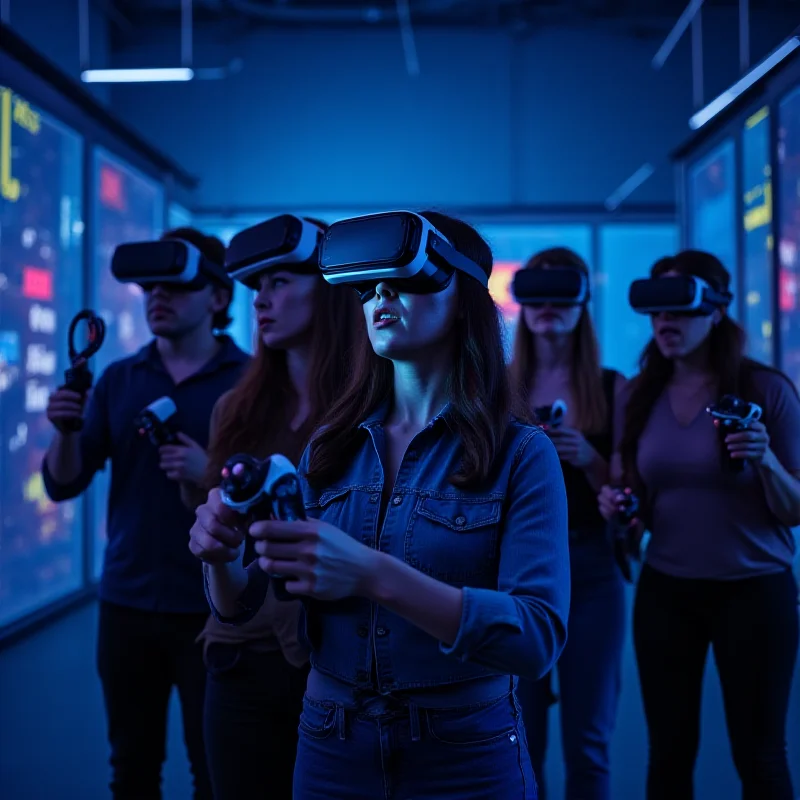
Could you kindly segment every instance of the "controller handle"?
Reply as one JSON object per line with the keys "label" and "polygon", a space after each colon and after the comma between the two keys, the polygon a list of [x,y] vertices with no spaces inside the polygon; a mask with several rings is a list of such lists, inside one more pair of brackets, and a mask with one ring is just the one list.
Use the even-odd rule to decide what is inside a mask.
{"label": "controller handle", "polygon": [[[93,375],[88,366],[88,359],[99,350],[105,339],[105,324],[102,318],[89,309],[84,309],[73,318],[70,325],[68,335],[68,353],[71,366],[65,372],[65,384],[61,387],[85,396],[93,384]],[[79,323],[85,320],[87,324],[89,342],[86,348],[78,352],[75,346],[75,334]],[[82,430],[84,422],[82,417],[62,422],[59,426],[63,432],[77,432]]]}
{"label": "controller handle", "polygon": [[636,531],[633,530],[630,524],[638,510],[638,499],[631,489],[620,486],[612,487],[626,495],[625,508],[617,511],[608,521],[606,527],[607,536],[612,544],[615,560],[621,571],[626,582],[633,583],[633,574],[631,565],[632,555],[635,550]]}

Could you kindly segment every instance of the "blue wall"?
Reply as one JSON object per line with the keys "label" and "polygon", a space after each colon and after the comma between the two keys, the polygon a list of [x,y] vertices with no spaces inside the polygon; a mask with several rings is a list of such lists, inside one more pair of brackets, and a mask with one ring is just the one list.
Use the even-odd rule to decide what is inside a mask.
{"label": "blue wall", "polygon": [[[421,76],[407,77],[399,33],[393,29],[284,31],[244,25],[232,29],[223,24],[195,30],[195,66],[220,66],[239,56],[244,60],[243,72],[221,81],[183,84],[113,86],[111,103],[116,112],[203,179],[197,202],[200,207],[296,206],[311,207],[410,205],[491,206],[599,203],[647,160],[660,169],[632,198],[637,203],[673,202],[673,176],[666,162],[667,152],[689,133],[687,121],[692,112],[689,46],[687,35],[660,73],[648,66],[661,37],[642,39],[598,31],[544,28],[523,40],[498,31],[423,29],[416,34]],[[707,100],[736,79],[738,62],[735,12],[712,10],[704,14]],[[137,43],[114,52],[114,66],[178,65],[179,43],[176,29],[138,33]],[[761,55],[790,33],[797,21],[786,16],[754,14],[751,35],[753,55]]]}
{"label": "blue wall", "polygon": [[[10,0],[10,26],[15,32],[67,74],[79,81],[81,72],[79,34],[78,0]],[[101,68],[107,66],[110,43],[108,18],[94,3],[90,3],[89,31],[90,35],[90,67]],[[86,88],[100,101],[107,103],[111,94],[107,85],[87,84]]]}

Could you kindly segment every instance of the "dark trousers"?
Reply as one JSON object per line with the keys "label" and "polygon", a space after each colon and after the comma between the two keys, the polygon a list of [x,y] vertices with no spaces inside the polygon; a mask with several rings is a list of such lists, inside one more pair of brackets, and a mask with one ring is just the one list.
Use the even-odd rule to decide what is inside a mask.
{"label": "dark trousers", "polygon": [[309,668],[298,669],[290,665],[280,653],[256,653],[244,645],[213,643],[208,646],[206,657],[208,672],[204,718],[205,741],[215,800],[292,800],[292,785],[297,745],[299,720]]}
{"label": "dark trousers", "polygon": [[709,645],[713,650],[720,679],[733,758],[743,787],[742,800],[793,800],[785,732],[790,691],[798,646],[798,589],[791,571],[733,581],[692,580],[671,577],[645,565],[638,585],[634,611],[634,641],[650,744],[647,800],[693,800],[693,772],[699,743],[702,681]]}
{"label": "dark trousers", "polygon": [[172,686],[177,687],[181,705],[185,740],[193,777],[195,800],[208,800],[212,797],[206,764],[202,732],[202,723],[206,673],[202,657],[202,647],[195,641],[205,624],[208,614],[174,614],[147,612],[101,602],[100,607],[97,651],[97,666],[103,689],[111,754],[112,779],[110,786],[114,800],[161,800],[162,765],[165,759],[168,707]]}
{"label": "dark trousers", "polygon": [[571,601],[567,643],[557,665],[559,688],[558,698],[553,694],[551,674],[537,682],[520,680],[517,692],[523,715],[531,760],[539,785],[539,797],[543,800],[546,795],[543,775],[548,737],[549,708],[557,701],[560,706],[562,743],[565,765],[565,796],[567,800],[610,800],[610,743],[614,729],[621,686],[621,665],[626,623],[624,583],[610,547],[601,534],[572,544],[570,550],[572,581]]}

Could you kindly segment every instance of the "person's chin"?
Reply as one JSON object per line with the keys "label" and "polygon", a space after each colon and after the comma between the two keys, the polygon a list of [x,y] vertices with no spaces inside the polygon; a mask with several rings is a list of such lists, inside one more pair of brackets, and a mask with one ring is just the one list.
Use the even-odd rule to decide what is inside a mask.
{"label": "person's chin", "polygon": [[178,333],[176,324],[160,318],[156,320],[151,320],[149,324],[150,330],[153,335],[159,337],[168,338],[175,337]]}

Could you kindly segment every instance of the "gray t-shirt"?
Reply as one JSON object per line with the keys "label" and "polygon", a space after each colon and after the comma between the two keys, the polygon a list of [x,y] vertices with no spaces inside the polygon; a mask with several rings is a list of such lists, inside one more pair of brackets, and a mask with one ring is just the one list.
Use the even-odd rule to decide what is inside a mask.
{"label": "gray t-shirt", "polygon": [[[651,536],[645,559],[653,568],[675,577],[730,580],[778,572],[792,566],[796,544],[792,530],[779,522],[768,507],[760,477],[751,463],[740,474],[724,469],[720,439],[711,419],[703,409],[689,426],[680,426],[673,413],[665,391],[657,401],[639,441],[637,465],[644,486],[649,513],[648,526]],[[757,370],[752,378],[763,405],[763,418],[770,436],[770,445],[782,465],[790,472],[800,471],[800,401],[788,380],[781,375],[765,370]],[[616,410],[615,435],[618,444],[624,421],[624,408],[630,394],[630,383],[621,394]]]}

